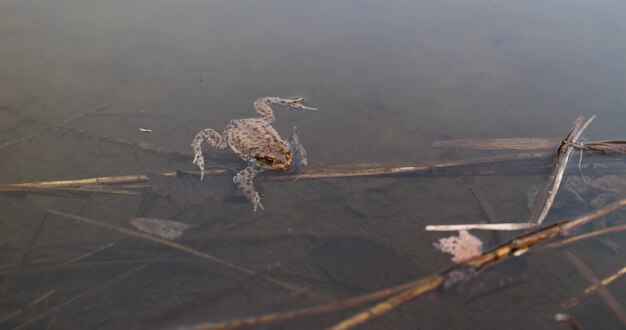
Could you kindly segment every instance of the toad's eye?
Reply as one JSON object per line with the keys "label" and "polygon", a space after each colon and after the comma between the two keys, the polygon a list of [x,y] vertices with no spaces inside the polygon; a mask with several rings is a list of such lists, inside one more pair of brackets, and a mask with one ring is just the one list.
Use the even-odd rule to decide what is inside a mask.
{"label": "toad's eye", "polygon": [[276,164],[276,160],[275,158],[267,157],[260,157],[262,158],[257,158],[258,161],[266,165],[272,165]]}

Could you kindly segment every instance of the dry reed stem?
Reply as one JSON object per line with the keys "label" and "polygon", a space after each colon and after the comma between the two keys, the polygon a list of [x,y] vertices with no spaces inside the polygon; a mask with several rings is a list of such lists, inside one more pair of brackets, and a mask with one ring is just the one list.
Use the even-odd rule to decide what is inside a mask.
{"label": "dry reed stem", "polygon": [[481,224],[467,224],[445,225],[427,225],[425,228],[426,231],[450,231],[473,230],[479,230],[502,231],[507,231],[524,230],[536,228],[539,226],[533,223],[483,223]]}
{"label": "dry reed stem", "polygon": [[503,149],[514,150],[528,150],[551,149],[559,146],[562,140],[558,138],[478,138],[476,139],[466,139],[448,140],[436,141],[432,143],[432,148],[455,149],[466,149],[489,150],[499,150]]}
{"label": "dry reed stem", "polygon": [[[453,149],[493,150],[537,150],[554,148],[559,146],[562,140],[557,138],[480,138],[478,139],[467,139],[434,141],[432,145],[433,148]],[[605,153],[626,154],[626,141],[614,140],[612,141],[602,141],[577,144],[573,146],[579,150],[603,152]]]}
{"label": "dry reed stem", "polygon": [[626,230],[626,224],[620,225],[596,230],[591,232],[586,233],[575,236],[542,246],[539,250],[548,249],[560,248],[564,246],[588,239],[609,234],[614,233],[620,232]]}
{"label": "dry reed stem", "polygon": [[586,288],[582,293],[575,297],[573,297],[561,304],[561,308],[565,309],[569,309],[575,307],[581,301],[586,298],[592,294],[601,286],[607,286],[614,281],[622,276],[626,274],[626,267],[622,267],[621,269],[601,280],[600,283],[594,284]]}
{"label": "dry reed stem", "polygon": [[[440,171],[446,169],[453,169],[461,167],[519,160],[529,160],[548,157],[550,153],[527,153],[521,154],[479,158],[462,161],[450,161],[435,163],[429,162],[403,166],[384,166],[376,164],[352,164],[348,167],[340,165],[335,168],[331,166],[325,168],[315,169],[308,168],[299,173],[292,174],[270,175],[263,177],[267,181],[293,181],[291,180],[338,178],[361,176],[390,175],[415,174],[424,173],[431,171]],[[150,178],[146,173],[136,175],[112,176],[69,180],[61,180],[6,184],[0,185],[0,192],[23,191],[41,189],[55,189],[108,185],[139,184],[149,182]],[[223,175],[232,175],[238,170],[234,168],[215,168],[204,170],[204,176]],[[158,175],[174,177],[180,172],[165,172]],[[486,173],[493,173],[499,170],[487,169]]]}
{"label": "dry reed stem", "polygon": [[[196,256],[221,265],[234,270],[250,275],[257,275],[255,271],[214,256],[188,247],[173,241],[168,240],[140,232],[112,225],[84,217],[56,210],[48,209],[48,213],[81,222],[119,232],[127,236],[136,238],[148,241]],[[259,276],[266,281],[284,288],[293,292],[299,292],[303,289],[298,286],[282,281],[266,275]],[[307,294],[321,300],[328,301],[331,300],[313,292],[308,292]]]}
{"label": "dry reed stem", "polygon": [[577,257],[573,254],[568,251],[565,251],[565,254],[568,260],[577,270],[581,276],[590,282],[597,287],[598,293],[603,300],[618,318],[625,327],[626,325],[626,312],[617,301],[606,288],[586,265]]}
{"label": "dry reed stem", "polygon": [[576,119],[570,132],[564,139],[557,151],[556,157],[554,161],[551,173],[549,175],[545,185],[536,198],[535,206],[527,223],[534,223],[540,225],[547,215],[552,205],[558,190],[568,161],[573,149],[573,146],[577,144],[581,134],[596,116],[591,116],[587,121],[583,123],[584,117],[581,116]]}

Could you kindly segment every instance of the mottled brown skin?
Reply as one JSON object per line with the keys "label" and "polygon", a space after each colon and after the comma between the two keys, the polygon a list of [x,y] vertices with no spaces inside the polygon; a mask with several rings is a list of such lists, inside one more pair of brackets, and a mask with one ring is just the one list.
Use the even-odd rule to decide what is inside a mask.
{"label": "mottled brown skin", "polygon": [[253,184],[254,177],[259,173],[266,170],[284,171],[292,167],[297,159],[297,165],[306,166],[306,152],[299,142],[295,127],[292,138],[284,141],[271,125],[275,119],[270,104],[278,104],[295,109],[308,110],[318,110],[303,105],[304,98],[285,99],[274,97],[266,97],[254,101],[254,108],[261,118],[233,119],[221,135],[212,129],[208,128],[197,133],[191,145],[194,151],[195,158],[193,162],[198,165],[201,171],[201,177],[203,177],[204,161],[201,149],[201,142],[206,141],[210,145],[218,149],[223,150],[229,147],[250,165],[235,175],[233,180],[236,185],[253,204],[254,212],[259,207],[263,208],[260,197]]}

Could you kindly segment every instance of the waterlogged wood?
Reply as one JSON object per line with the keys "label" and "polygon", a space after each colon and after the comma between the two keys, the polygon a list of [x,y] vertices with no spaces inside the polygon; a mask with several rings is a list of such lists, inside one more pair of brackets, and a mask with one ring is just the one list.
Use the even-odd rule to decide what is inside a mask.
{"label": "waterlogged wood", "polygon": [[432,143],[432,148],[453,149],[466,149],[489,150],[531,150],[550,149],[558,147],[561,142],[561,138],[480,138],[476,139],[466,139],[448,140],[436,141]]}
{"label": "waterlogged wood", "polygon": [[194,227],[195,226],[176,221],[170,220],[138,217],[130,220],[130,223],[136,228],[142,231],[156,236],[162,238],[172,240],[176,239],[182,236],[187,229]]}

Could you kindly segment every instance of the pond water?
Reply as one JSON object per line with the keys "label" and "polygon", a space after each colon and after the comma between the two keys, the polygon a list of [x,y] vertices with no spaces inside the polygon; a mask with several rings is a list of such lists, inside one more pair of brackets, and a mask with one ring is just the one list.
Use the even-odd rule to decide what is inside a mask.
{"label": "pond water", "polygon": [[[255,117],[252,101],[264,96],[303,97],[319,112],[301,112],[275,107],[275,128],[286,138],[296,124],[308,155],[309,170],[339,166],[352,169],[367,164],[400,165],[458,160],[512,153],[432,148],[433,141],[469,138],[529,137],[565,137],[577,115],[598,115],[583,134],[586,138],[623,140],[626,136],[626,4],[620,1],[291,1],[151,1],[5,0],[0,3],[0,179],[2,184],[197,170],[188,155],[194,134],[208,126],[221,132],[231,119]],[[480,187],[501,222],[526,220],[529,214],[527,192],[544,181],[550,160],[544,160],[545,172],[470,177],[443,175],[330,178],[306,180],[272,181],[277,174],[263,174],[256,181],[265,209],[256,212],[235,188],[229,175],[177,178],[155,177],[154,191],[125,186],[131,194],[34,190],[0,194],[0,279],[1,283],[0,328],[103,329],[150,328],[227,320],[317,305],[389,287],[441,272],[452,265],[449,257],[434,249],[432,243],[450,234],[425,232],[425,225],[482,222],[485,217],[468,187],[468,180]],[[619,329],[620,321],[596,294],[565,311],[560,304],[589,286],[559,249],[534,254],[490,277],[512,279],[515,285],[470,299],[454,293],[435,292],[413,300],[364,325],[361,329],[484,329],[551,329],[564,327],[553,320],[554,313],[566,311],[584,328]],[[229,265],[126,233],[57,215],[44,216],[50,208],[132,231],[130,219],[137,217],[168,219],[193,225],[176,243],[226,261]],[[594,239],[568,246],[601,279],[623,267],[626,234],[610,235],[618,253]],[[358,308],[271,325],[287,329],[315,329],[330,326],[357,312]],[[242,170],[246,165],[234,153],[207,148],[204,153],[207,166]],[[620,304],[626,305],[626,286],[621,278],[607,287]],[[549,214],[547,224],[585,213],[585,208],[572,212],[557,210]],[[481,232],[486,249],[496,244],[492,234]],[[47,126],[23,115],[87,132]],[[144,148],[183,153],[181,158],[150,152]],[[500,233],[501,243],[518,233]],[[595,158],[584,156],[583,165],[593,163]]]}

